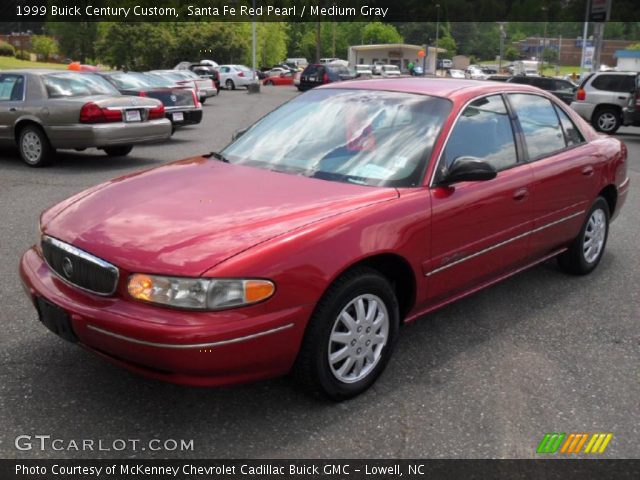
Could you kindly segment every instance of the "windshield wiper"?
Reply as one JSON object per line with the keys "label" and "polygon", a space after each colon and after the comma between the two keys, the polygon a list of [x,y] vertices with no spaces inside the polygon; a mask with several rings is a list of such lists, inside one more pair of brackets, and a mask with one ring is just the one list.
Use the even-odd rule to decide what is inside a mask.
{"label": "windshield wiper", "polygon": [[228,159],[222,154],[218,152],[213,151],[206,155],[204,156],[207,157],[212,157],[216,159],[225,163],[230,163]]}

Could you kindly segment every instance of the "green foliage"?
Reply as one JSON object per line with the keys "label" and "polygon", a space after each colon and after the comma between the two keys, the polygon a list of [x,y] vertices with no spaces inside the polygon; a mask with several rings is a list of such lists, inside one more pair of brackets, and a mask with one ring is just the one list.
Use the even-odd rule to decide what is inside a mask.
{"label": "green foliage", "polygon": [[362,32],[363,44],[374,44],[397,43],[403,43],[404,39],[393,25],[388,24],[384,24],[380,22],[372,22],[365,25]]}
{"label": "green foliage", "polygon": [[58,40],[59,50],[62,55],[76,61],[87,63],[95,58],[95,47],[98,36],[99,23],[95,22],[48,22],[46,25],[46,33],[55,36]]}
{"label": "green foliage", "polygon": [[44,60],[48,60],[51,56],[58,53],[58,43],[54,38],[46,36],[34,36],[31,41],[32,48],[35,53]]}
{"label": "green foliage", "polygon": [[628,50],[640,50],[640,43],[636,43],[631,45],[626,48]]}
{"label": "green foliage", "polygon": [[[263,66],[270,66],[282,62],[287,56],[287,37],[288,33],[286,24],[279,22],[264,22],[257,24],[256,59],[256,68]],[[252,59],[248,58],[245,63],[251,67]],[[248,56],[250,57],[250,51]]]}
{"label": "green foliage", "polygon": [[442,37],[438,41],[438,47],[446,50],[446,52],[442,54],[450,58],[456,54],[456,42],[451,36],[447,35]]}
{"label": "green foliage", "polygon": [[30,61],[31,59],[31,53],[27,51],[17,51],[15,57],[20,60]]}
{"label": "green foliage", "polygon": [[512,46],[508,46],[504,51],[504,56],[506,60],[510,61],[514,61],[518,59],[520,55],[519,56],[519,51],[514,47]]}
{"label": "green foliage", "polygon": [[552,63],[558,60],[558,54],[557,50],[550,48],[545,48],[542,53],[542,60],[548,63]]}
{"label": "green foliage", "polygon": [[10,44],[6,42],[2,41],[0,41],[0,56],[6,56],[11,57],[15,56],[15,51],[14,47]]}

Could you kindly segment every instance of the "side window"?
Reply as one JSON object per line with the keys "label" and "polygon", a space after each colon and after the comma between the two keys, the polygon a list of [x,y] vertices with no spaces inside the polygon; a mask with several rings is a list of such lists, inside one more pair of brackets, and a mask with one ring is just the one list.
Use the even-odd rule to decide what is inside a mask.
{"label": "side window", "polygon": [[582,135],[571,119],[568,116],[561,108],[555,106],[556,111],[560,120],[565,135],[566,145],[569,146],[578,145],[584,142],[584,139]]}
{"label": "side window", "polygon": [[439,178],[446,174],[456,158],[464,156],[469,156],[477,158],[491,164],[497,170],[502,170],[517,164],[517,157],[512,127],[504,101],[500,95],[494,95],[474,100],[462,113],[454,126],[444,151],[443,158],[439,167]]}
{"label": "side window", "polygon": [[533,85],[538,87],[544,90],[550,91],[554,89],[555,85],[553,80],[548,78],[539,78],[537,82],[533,83]]}
{"label": "side window", "polygon": [[599,90],[612,91],[616,92],[620,91],[623,76],[619,75],[610,75],[604,74],[596,77],[591,84],[592,87]]}
{"label": "side window", "polygon": [[574,86],[570,83],[563,80],[555,80],[555,89],[556,91],[567,92],[569,93],[574,91]]}
{"label": "side window", "polygon": [[541,96],[526,94],[510,94],[509,99],[516,113],[524,134],[529,159],[534,160],[558,150],[564,149],[566,145],[563,132],[551,101]]}
{"label": "side window", "polygon": [[0,101],[19,101],[23,100],[24,90],[24,77],[20,75],[4,74],[6,75],[0,75]]}

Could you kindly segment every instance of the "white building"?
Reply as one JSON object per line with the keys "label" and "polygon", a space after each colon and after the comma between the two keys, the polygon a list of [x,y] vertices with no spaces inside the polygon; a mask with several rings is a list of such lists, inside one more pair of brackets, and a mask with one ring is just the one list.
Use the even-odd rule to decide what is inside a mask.
{"label": "white building", "polygon": [[614,55],[617,60],[616,70],[621,71],[631,71],[640,72],[640,50],[617,50]]}
{"label": "white building", "polygon": [[[349,65],[353,67],[358,64],[373,64],[376,62],[382,62],[385,64],[397,65],[403,72],[408,72],[408,67],[409,63],[422,66],[424,61],[417,55],[421,50],[425,51],[425,73],[429,73],[434,74],[436,65],[435,60],[436,47],[426,47],[426,45],[394,44],[372,44],[370,45],[358,45],[349,47],[348,56]],[[440,55],[446,51],[443,49],[439,48]]]}

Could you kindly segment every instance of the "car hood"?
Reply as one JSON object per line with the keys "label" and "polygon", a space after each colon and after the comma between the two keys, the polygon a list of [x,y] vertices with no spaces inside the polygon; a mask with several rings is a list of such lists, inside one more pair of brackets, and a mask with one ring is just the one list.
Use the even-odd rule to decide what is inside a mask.
{"label": "car hood", "polygon": [[225,163],[198,156],[154,169],[118,178],[76,195],[45,212],[42,218],[42,232],[73,245],[129,271],[187,276],[197,276],[221,262],[258,244],[313,222],[372,204],[398,198],[397,190],[333,182]]}

